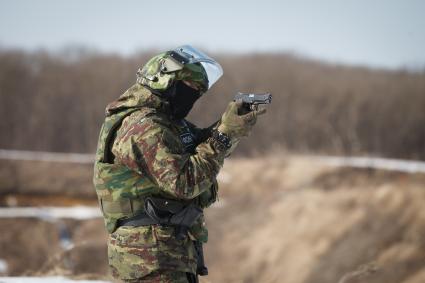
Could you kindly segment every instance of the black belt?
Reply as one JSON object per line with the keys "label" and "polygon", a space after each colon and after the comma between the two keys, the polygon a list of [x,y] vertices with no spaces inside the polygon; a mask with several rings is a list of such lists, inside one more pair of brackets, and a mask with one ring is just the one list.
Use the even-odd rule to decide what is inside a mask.
{"label": "black belt", "polygon": [[157,224],[160,224],[157,220],[153,219],[146,214],[147,213],[142,212],[142,213],[136,215],[130,218],[119,219],[117,222],[117,228],[121,226],[145,226]]}

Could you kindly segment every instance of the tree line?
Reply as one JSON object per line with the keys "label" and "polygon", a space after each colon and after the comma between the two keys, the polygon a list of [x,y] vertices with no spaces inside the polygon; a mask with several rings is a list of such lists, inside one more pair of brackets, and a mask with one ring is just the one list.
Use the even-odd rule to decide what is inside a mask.
{"label": "tree line", "polygon": [[[246,54],[242,55],[216,54],[215,58],[223,65],[224,75],[206,95],[197,102],[189,117],[192,122],[201,126],[207,126],[218,119],[228,103],[238,91],[247,92],[272,92],[273,101],[265,115],[261,116],[250,138],[244,140],[235,154],[259,154],[272,152],[276,150],[329,154],[369,154],[400,158],[425,159],[425,70],[413,72],[406,70],[384,70],[329,64],[286,54]],[[135,82],[135,72],[156,52],[150,51],[125,57],[116,55],[76,50],[64,54],[39,51],[30,53],[17,50],[0,50],[0,138],[0,148],[69,152],[94,152],[100,127],[104,117],[104,108]]]}

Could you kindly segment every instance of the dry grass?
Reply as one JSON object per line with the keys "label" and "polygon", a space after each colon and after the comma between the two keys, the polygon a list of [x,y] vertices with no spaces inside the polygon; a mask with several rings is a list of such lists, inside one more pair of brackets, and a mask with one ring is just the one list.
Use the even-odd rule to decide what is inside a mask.
{"label": "dry grass", "polygon": [[[295,57],[286,54],[226,55],[217,55],[225,71],[225,75],[210,92],[197,103],[190,116],[191,120],[204,126],[217,120],[237,91],[252,92],[270,91],[275,96],[267,114],[262,116],[251,138],[242,143],[238,152],[248,154],[271,152],[275,146],[301,152],[309,151],[348,154],[371,153],[392,157],[425,158],[425,134],[423,127],[425,120],[425,72],[389,71],[331,65]],[[99,129],[102,122],[106,104],[114,100],[135,81],[135,70],[149,58],[150,54],[142,54],[126,58],[111,55],[93,54],[84,54],[71,60],[40,52],[31,54],[14,51],[0,50],[0,112],[3,116],[0,123],[0,148],[22,149],[67,152],[94,152]]]}

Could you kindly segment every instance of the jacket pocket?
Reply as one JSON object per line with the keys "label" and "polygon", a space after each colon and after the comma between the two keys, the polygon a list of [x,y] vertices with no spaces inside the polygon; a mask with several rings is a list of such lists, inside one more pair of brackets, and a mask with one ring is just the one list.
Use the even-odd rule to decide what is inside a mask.
{"label": "jacket pocket", "polygon": [[157,258],[158,258],[158,248],[157,241],[153,233],[151,226],[141,227],[129,227],[123,226],[118,228],[115,232],[109,235],[108,248],[108,256],[109,264],[112,270],[113,276],[122,279],[134,279],[143,277],[155,270],[157,270],[159,266]]}

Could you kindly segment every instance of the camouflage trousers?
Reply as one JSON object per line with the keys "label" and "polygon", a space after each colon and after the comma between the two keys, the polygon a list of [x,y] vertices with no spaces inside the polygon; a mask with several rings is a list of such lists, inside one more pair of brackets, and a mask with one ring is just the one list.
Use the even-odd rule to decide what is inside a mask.
{"label": "camouflage trousers", "polygon": [[196,283],[198,282],[195,275],[190,273],[175,271],[155,271],[142,278],[137,279],[125,280],[124,281],[124,282],[133,283],[169,283]]}

